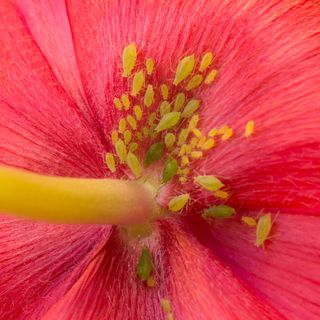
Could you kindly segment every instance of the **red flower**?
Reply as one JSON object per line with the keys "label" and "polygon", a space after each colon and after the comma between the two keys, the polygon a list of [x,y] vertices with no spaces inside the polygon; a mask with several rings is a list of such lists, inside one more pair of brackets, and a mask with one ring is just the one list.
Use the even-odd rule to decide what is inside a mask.
{"label": "red flower", "polygon": [[[129,227],[112,227],[108,225],[60,225],[32,222],[2,215],[0,226],[0,319],[74,319],[78,320],[123,319],[270,319],[311,320],[320,318],[320,203],[320,140],[319,135],[320,113],[320,11],[316,1],[206,1],[165,1],[33,0],[1,0],[0,8],[0,160],[2,164],[50,175],[89,178],[115,177],[125,179],[133,177],[127,166],[118,163],[114,174],[105,166],[104,157],[107,152],[116,154],[111,135],[121,117],[133,111],[119,111],[114,108],[113,99],[130,89],[133,77],[123,78],[121,61],[124,48],[134,42],[139,53],[133,73],[144,67],[145,58],[152,58],[155,63],[155,71],[148,79],[158,94],[161,83],[168,83],[171,98],[182,88],[173,84],[176,67],[181,59],[194,54],[198,63],[205,52],[213,52],[215,57],[212,66],[219,71],[214,85],[202,85],[195,90],[188,90],[188,99],[196,98],[201,100],[199,129],[202,133],[225,125],[215,147],[206,149],[200,160],[191,162],[186,182],[176,177],[162,188],[157,200],[163,207],[178,194],[190,194],[191,199],[181,215],[169,214],[151,224],[152,234],[142,239],[133,236],[140,232]],[[243,217],[266,217],[269,211],[275,220],[265,248],[255,246],[255,230],[242,221]],[[221,200],[192,181],[200,175],[215,175],[226,187],[218,191],[229,192],[230,198]],[[230,219],[202,218],[203,208],[222,202],[235,209],[238,214]],[[156,137],[148,132],[141,143],[138,157],[142,157],[154,141],[165,141],[162,132]],[[161,177],[164,161],[149,167],[147,176]],[[148,285],[142,279],[147,270],[136,273],[136,269],[150,267],[151,259],[153,272]],[[249,138],[242,136],[249,120],[254,120],[255,130]],[[227,130],[231,139],[222,139]],[[144,118],[152,113],[144,108]],[[143,101],[143,95],[132,101]]]}

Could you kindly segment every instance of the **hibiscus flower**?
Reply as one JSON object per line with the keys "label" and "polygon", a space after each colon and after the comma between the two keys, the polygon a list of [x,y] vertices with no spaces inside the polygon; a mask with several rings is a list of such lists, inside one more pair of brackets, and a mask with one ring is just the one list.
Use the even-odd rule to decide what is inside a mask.
{"label": "hibiscus flower", "polygon": [[151,319],[185,320],[270,319],[311,320],[320,318],[320,203],[320,137],[320,8],[316,1],[307,0],[285,1],[152,0],[138,1],[85,0],[1,0],[0,8],[0,209],[3,213],[0,218],[0,319],[56,320]]}

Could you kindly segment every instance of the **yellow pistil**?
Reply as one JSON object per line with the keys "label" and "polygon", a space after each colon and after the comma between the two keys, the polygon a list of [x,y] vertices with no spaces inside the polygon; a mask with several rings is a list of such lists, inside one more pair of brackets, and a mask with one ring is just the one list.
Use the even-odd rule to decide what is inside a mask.
{"label": "yellow pistil", "polygon": [[189,200],[190,199],[190,195],[187,193],[185,194],[181,194],[183,195],[176,196],[170,200],[168,206],[170,211],[174,212],[178,212],[182,210],[185,206]]}
{"label": "yellow pistil", "polygon": [[191,55],[186,57],[181,60],[180,61],[177,68],[175,78],[173,84],[176,85],[177,85],[189,76],[192,72],[194,68],[195,64],[195,56],[193,55]]}
{"label": "yellow pistil", "polygon": [[246,125],[245,132],[244,136],[247,138],[251,136],[253,134],[254,130],[254,126],[255,124],[253,120],[249,120],[251,121],[248,121]]}
{"label": "yellow pistil", "polygon": [[134,68],[136,63],[137,55],[135,44],[132,43],[125,48],[123,54],[123,76],[126,77],[130,76],[132,71]]}

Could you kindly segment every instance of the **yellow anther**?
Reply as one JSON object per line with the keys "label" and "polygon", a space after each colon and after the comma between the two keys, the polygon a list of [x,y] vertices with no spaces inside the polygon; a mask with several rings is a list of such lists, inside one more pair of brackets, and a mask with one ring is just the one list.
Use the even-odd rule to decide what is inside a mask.
{"label": "yellow anther", "polygon": [[221,138],[224,142],[225,141],[229,139],[233,136],[234,133],[232,128],[228,128],[224,134],[223,134]]}
{"label": "yellow anther", "polygon": [[127,110],[130,108],[130,103],[129,96],[126,94],[122,94],[121,97],[122,104],[124,105],[124,109]]}
{"label": "yellow anther", "polygon": [[185,151],[186,147],[186,146],[187,145],[183,144],[180,149],[179,152],[178,156],[179,155],[181,158],[184,154],[185,156],[186,150]]}
{"label": "yellow anther", "polygon": [[180,178],[179,176],[179,180],[181,183],[185,183],[189,181],[188,180],[186,177],[182,176]]}
{"label": "yellow anther", "polygon": [[170,112],[171,111],[171,107],[169,102],[167,101],[163,101],[160,105],[160,113],[161,117]]}
{"label": "yellow anther", "polygon": [[125,118],[121,118],[119,121],[119,131],[120,133],[124,133],[124,132],[126,128],[126,124],[127,126],[126,121],[126,119]]}
{"label": "yellow anther", "polygon": [[149,57],[146,61],[146,66],[147,74],[150,75],[153,73],[154,69],[154,60],[150,58]]}
{"label": "yellow anther", "polygon": [[148,122],[149,126],[153,126],[155,121],[157,117],[156,113],[154,112],[150,114],[148,118]]}
{"label": "yellow anther", "polygon": [[166,84],[162,84],[160,87],[162,98],[165,100],[167,100],[169,95],[169,88]]}
{"label": "yellow anther", "polygon": [[[190,146],[192,149],[195,148],[198,142],[198,139],[195,137],[193,137],[190,141]],[[200,131],[200,135],[201,137],[201,133]]]}
{"label": "yellow anther", "polygon": [[228,125],[223,125],[223,126],[219,128],[218,133],[218,134],[222,135],[227,132],[230,128]]}
{"label": "yellow anther", "polygon": [[186,98],[185,94],[181,92],[180,94],[179,92],[176,96],[174,104],[174,111],[180,111],[184,105],[186,100]]}
{"label": "yellow anther", "polygon": [[178,139],[178,144],[179,146],[183,145],[186,141],[188,137],[189,131],[186,129],[182,129],[180,132]]}
{"label": "yellow anther", "polygon": [[150,275],[147,279],[146,283],[149,288],[153,288],[154,287],[156,283],[154,277]]}
{"label": "yellow anther", "polygon": [[191,153],[192,149],[190,145],[186,145],[185,150],[185,151],[187,155]]}
{"label": "yellow anther", "polygon": [[122,104],[120,99],[118,98],[114,98],[114,100],[113,101],[116,108],[116,109],[120,111],[121,109],[122,111]]}
{"label": "yellow anther", "polygon": [[214,147],[215,143],[214,139],[210,138],[202,144],[201,147],[202,150],[209,150]]}
{"label": "yellow anther", "polygon": [[199,87],[203,81],[203,76],[200,74],[196,74],[198,75],[193,76],[189,81],[186,87],[186,90],[189,91],[190,91]]}
{"label": "yellow anther", "polygon": [[141,141],[143,140],[143,136],[141,132],[137,132],[137,138],[140,142]]}
{"label": "yellow anther", "polygon": [[190,131],[194,131],[192,130],[196,129],[197,125],[199,121],[199,115],[197,114],[195,115],[193,115],[190,120],[188,126],[188,130]]}
{"label": "yellow anther", "polygon": [[145,82],[145,76],[143,70],[138,71],[140,72],[135,73],[133,80],[132,86],[131,95],[135,97],[140,91],[143,87]]}
{"label": "yellow anther", "polygon": [[116,152],[120,160],[120,163],[125,163],[127,155],[127,151],[126,146],[122,140],[120,138],[115,144],[115,146]]}
{"label": "yellow anther", "polygon": [[267,239],[271,231],[272,226],[271,215],[270,213],[260,216],[256,227],[256,239],[255,244],[257,247],[262,246]]}
{"label": "yellow anther", "polygon": [[179,112],[172,112],[164,115],[160,120],[160,121],[155,129],[156,132],[158,132],[169,129],[173,127],[179,123],[181,117],[181,113]]}
{"label": "yellow anther", "polygon": [[229,193],[226,191],[220,190],[218,190],[214,192],[213,195],[218,198],[223,199],[228,199],[229,197]]}
{"label": "yellow anther", "polygon": [[153,104],[154,100],[154,90],[152,85],[148,85],[145,93],[144,100],[144,104],[148,107],[149,107]]}
{"label": "yellow anther", "polygon": [[183,111],[181,116],[185,118],[187,118],[193,115],[194,112],[197,111],[200,105],[200,100],[193,99],[188,102]]}
{"label": "yellow anther", "polygon": [[210,52],[207,53],[203,55],[199,69],[200,72],[202,72],[206,70],[212,63],[213,59],[213,54]]}
{"label": "yellow anther", "polygon": [[198,159],[202,158],[203,154],[201,151],[192,151],[190,154],[190,156],[194,159]]}
{"label": "yellow anther", "polygon": [[204,83],[209,85],[210,84],[214,81],[217,75],[218,71],[214,69],[215,70],[210,71],[206,78],[205,77]]}
{"label": "yellow anther", "polygon": [[165,145],[169,148],[170,148],[174,145],[176,138],[174,134],[172,133],[167,133],[165,136]]}
{"label": "yellow anther", "polygon": [[150,132],[149,128],[145,126],[145,127],[142,128],[143,135],[146,137],[148,136]]}
{"label": "yellow anther", "polygon": [[242,216],[241,219],[241,221],[245,223],[247,225],[251,227],[255,227],[257,223],[256,224],[256,220],[252,217],[248,216]]}
{"label": "yellow anther", "polygon": [[205,143],[207,139],[205,136],[201,136],[201,137],[198,142],[197,146],[200,147],[202,147]]}
{"label": "yellow anther", "polygon": [[138,143],[133,142],[133,144],[132,142],[129,146],[129,151],[131,152],[135,152],[138,148],[139,147]]}
{"label": "yellow anther", "polygon": [[208,134],[209,137],[213,137],[217,135],[218,135],[219,131],[218,128],[214,128],[210,130]]}
{"label": "yellow anther", "polygon": [[202,135],[201,131],[198,129],[193,129],[192,131],[194,135],[198,138],[200,138]]}
{"label": "yellow anther", "polygon": [[128,115],[127,117],[127,121],[133,130],[136,130],[137,128],[137,123],[135,119],[132,115]]}
{"label": "yellow anther", "polygon": [[182,210],[185,206],[189,200],[190,199],[190,195],[187,193],[172,198],[169,202],[168,206],[170,211],[177,212]]}
{"label": "yellow anther", "polygon": [[222,188],[224,185],[219,179],[214,176],[198,176],[194,178],[195,182],[205,189],[211,191],[216,191]]}
{"label": "yellow anther", "polygon": [[194,55],[191,55],[186,57],[181,60],[180,61],[177,68],[175,78],[173,84],[176,85],[177,85],[189,76],[192,72],[194,68],[195,63],[195,59]]}
{"label": "yellow anther", "polygon": [[246,125],[245,132],[244,136],[247,138],[251,136],[253,134],[254,130],[254,126],[255,124],[253,120],[249,120],[251,121],[248,121]]}
{"label": "yellow anther", "polygon": [[116,131],[112,131],[111,138],[113,144],[114,144],[118,141],[119,137],[118,132]]}
{"label": "yellow anther", "polygon": [[124,133],[124,141],[127,146],[130,142],[132,138],[132,134],[130,130],[125,130]]}
{"label": "yellow anther", "polygon": [[123,52],[123,76],[126,77],[130,76],[131,73],[135,66],[137,57],[136,47],[134,43],[132,43],[125,48]]}
{"label": "yellow anther", "polygon": [[114,156],[112,153],[106,153],[105,158],[105,162],[109,170],[114,173],[116,170],[116,168]]}
{"label": "yellow anther", "polygon": [[188,156],[184,156],[186,155],[182,156],[181,161],[181,166],[185,166],[189,164],[190,162]]}
{"label": "yellow anther", "polygon": [[132,172],[135,176],[135,177],[139,177],[141,174],[141,167],[140,163],[138,159],[133,153],[129,151],[127,155],[127,163]]}
{"label": "yellow anther", "polygon": [[161,304],[162,308],[165,313],[170,313],[171,311],[171,304],[169,299],[163,298],[165,299],[161,299]]}
{"label": "yellow anther", "polygon": [[137,106],[134,106],[134,113],[137,120],[140,121],[142,117],[143,112],[142,111],[141,107],[139,105],[135,105]]}

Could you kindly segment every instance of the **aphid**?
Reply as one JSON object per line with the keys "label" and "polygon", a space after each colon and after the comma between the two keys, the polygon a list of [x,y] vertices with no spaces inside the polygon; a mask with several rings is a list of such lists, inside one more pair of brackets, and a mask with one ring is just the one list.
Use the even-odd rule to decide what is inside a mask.
{"label": "aphid", "polygon": [[127,155],[127,163],[129,167],[137,179],[141,174],[141,167],[140,163],[138,159],[133,153],[129,151]]}
{"label": "aphid", "polygon": [[134,43],[132,43],[125,48],[123,52],[123,77],[129,77],[136,63],[137,56],[136,47]]}
{"label": "aphid", "polygon": [[207,53],[203,55],[199,69],[200,72],[202,72],[206,70],[212,63],[213,59],[213,54],[210,52]]}
{"label": "aphid", "polygon": [[143,140],[143,136],[141,132],[139,132],[141,131],[137,132],[136,136],[137,134],[137,138],[140,142],[141,141]]}
{"label": "aphid", "polygon": [[169,102],[167,101],[163,101],[160,105],[160,116],[162,117],[166,114],[170,112],[171,107]]}
{"label": "aphid", "polygon": [[207,139],[205,136],[201,136],[199,140],[197,145],[198,147],[202,147],[205,143]]}
{"label": "aphid", "polygon": [[162,96],[163,99],[166,100],[168,99],[169,93],[169,88],[166,84],[162,84],[160,87],[161,92]]}
{"label": "aphid", "polygon": [[165,183],[166,183],[172,179],[177,173],[178,169],[178,165],[177,160],[170,156],[169,156],[165,164],[164,171],[163,169],[162,182]]}
{"label": "aphid", "polygon": [[154,63],[153,59],[149,58],[146,61],[146,67],[147,73],[148,75],[152,75],[152,74],[154,70]]}
{"label": "aphid", "polygon": [[124,141],[127,146],[130,142],[132,138],[132,134],[130,130],[125,130],[124,133]]}
{"label": "aphid", "polygon": [[149,126],[152,126],[153,125],[155,120],[156,120],[157,116],[158,115],[154,112],[152,112],[148,117],[148,122]]}
{"label": "aphid", "polygon": [[143,112],[142,111],[141,107],[139,105],[135,105],[137,106],[134,106],[134,113],[137,120],[140,121],[142,117]]}
{"label": "aphid", "polygon": [[148,107],[149,107],[153,104],[154,100],[154,90],[152,85],[148,85],[145,93],[144,100],[144,104]]}
{"label": "aphid", "polygon": [[118,132],[114,130],[113,132],[112,130],[111,139],[113,144],[115,145],[115,144],[119,138]]}
{"label": "aphid", "polygon": [[219,131],[218,128],[214,128],[210,130],[208,134],[209,137],[213,137],[217,135],[218,135]]}
{"label": "aphid", "polygon": [[188,193],[173,197],[169,202],[168,206],[170,211],[177,212],[183,209],[189,200],[190,199],[190,195]]}
{"label": "aphid", "polygon": [[268,213],[267,214],[260,216],[256,226],[256,236],[255,245],[258,247],[263,246],[265,241],[267,240],[269,235],[271,231],[272,226],[271,215],[272,214]]}
{"label": "aphid", "polygon": [[159,160],[162,156],[165,148],[163,143],[162,142],[158,142],[151,145],[147,152],[145,160],[145,164],[148,165],[149,165]]}
{"label": "aphid", "polygon": [[126,125],[126,120],[125,118],[121,118],[119,121],[119,132],[122,133],[125,131],[126,127],[127,123]]}
{"label": "aphid", "polygon": [[116,171],[115,161],[114,157],[112,153],[106,153],[105,158],[105,162],[110,171],[113,173]]}
{"label": "aphid", "polygon": [[[191,148],[195,148],[196,144],[197,146],[198,140],[196,137],[192,137],[194,138],[191,138],[190,142],[190,146]],[[198,130],[200,132],[200,136],[201,136],[201,132]]]}
{"label": "aphid", "polygon": [[134,152],[138,149],[139,145],[135,142],[131,143],[129,146],[129,150],[130,152]]}
{"label": "aphid", "polygon": [[151,254],[149,248],[145,246],[142,250],[137,266],[136,273],[137,271],[137,276],[139,277],[141,281],[146,281],[149,277],[151,274],[153,270],[153,262]]}
{"label": "aphid", "polygon": [[209,150],[214,147],[215,143],[214,139],[210,138],[204,142],[201,146],[201,149],[204,150]]}
{"label": "aphid", "polygon": [[143,70],[138,71],[140,72],[135,73],[133,80],[132,86],[131,95],[135,97],[140,91],[144,85],[145,81],[145,76]]}
{"label": "aphid", "polygon": [[254,126],[255,124],[253,120],[249,120],[251,121],[248,121],[246,125],[245,132],[244,136],[247,138],[251,136],[253,134],[254,130]]}
{"label": "aphid", "polygon": [[195,63],[195,59],[194,55],[191,55],[186,57],[181,60],[180,61],[177,68],[175,78],[173,84],[176,85],[177,85],[189,76],[192,72],[194,68]]}
{"label": "aphid", "polygon": [[168,298],[165,298],[161,299],[161,304],[162,308],[165,313],[170,313],[171,311],[171,304],[169,299]]}
{"label": "aphid", "polygon": [[189,81],[186,87],[186,90],[189,91],[190,91],[199,87],[203,81],[203,76],[200,74],[196,74],[198,75],[193,76]]}
{"label": "aphid", "polygon": [[179,92],[176,96],[174,104],[174,111],[180,111],[184,105],[186,100],[186,98],[185,94],[181,92],[180,94]]}
{"label": "aphid", "polygon": [[165,139],[165,145],[168,147],[166,148],[171,148],[174,144],[176,139],[175,135],[172,133],[167,133],[165,136],[164,141]]}
{"label": "aphid", "polygon": [[126,94],[122,94],[121,96],[121,100],[125,110],[128,110],[130,107],[130,103],[129,96]]}
{"label": "aphid", "polygon": [[216,191],[224,187],[224,185],[219,179],[214,176],[198,176],[194,178],[195,182],[205,189],[211,191]]}
{"label": "aphid", "polygon": [[155,281],[154,277],[150,275],[147,279],[147,285],[149,288],[153,288],[155,285]]}
{"label": "aphid", "polygon": [[221,138],[224,142],[225,141],[229,139],[233,136],[233,130],[232,128],[228,128],[224,133]]}
{"label": "aphid", "polygon": [[197,125],[199,121],[199,116],[200,115],[196,114],[192,116],[189,122],[188,127],[188,131],[194,131],[192,130],[196,129]]}
{"label": "aphid", "polygon": [[126,146],[122,140],[120,138],[115,144],[115,146],[116,152],[120,160],[120,163],[125,163],[127,156],[127,151]]}
{"label": "aphid", "polygon": [[116,109],[120,111],[121,109],[122,111],[122,104],[120,99],[116,97],[113,101],[116,108]]}
{"label": "aphid", "polygon": [[257,223],[255,219],[253,217],[247,216],[242,216],[241,219],[241,221],[245,223],[246,224],[251,227],[255,227]]}
{"label": "aphid", "polygon": [[197,111],[200,105],[200,100],[194,99],[193,99],[189,101],[185,107],[181,115],[182,117],[187,118],[193,115],[194,112]]}
{"label": "aphid", "polygon": [[190,154],[190,156],[194,159],[198,159],[202,158],[203,154],[203,152],[199,151],[192,151]]}
{"label": "aphid", "polygon": [[137,128],[137,123],[135,119],[132,115],[128,115],[127,117],[127,121],[133,130],[136,130]]}
{"label": "aphid", "polygon": [[185,148],[185,152],[186,154],[190,154],[192,151],[192,149],[190,145],[186,145]]}
{"label": "aphid", "polygon": [[178,144],[179,146],[183,145],[186,141],[188,137],[189,131],[186,129],[182,129],[180,132],[178,139]]}
{"label": "aphid", "polygon": [[204,83],[209,85],[210,84],[214,81],[218,73],[218,71],[214,69],[211,71],[210,71],[206,78],[205,77]]}
{"label": "aphid", "polygon": [[160,120],[158,124],[155,129],[156,132],[158,132],[169,129],[173,127],[179,123],[181,117],[181,113],[179,112],[171,112],[166,114],[160,119]]}
{"label": "aphid", "polygon": [[214,192],[213,191],[213,195],[218,198],[223,199],[228,199],[229,197],[229,193],[226,191],[222,190],[218,190]]}
{"label": "aphid", "polygon": [[204,213],[201,215],[205,218],[231,218],[235,213],[235,209],[227,205],[221,204],[222,205],[218,205],[210,207],[204,210]]}

